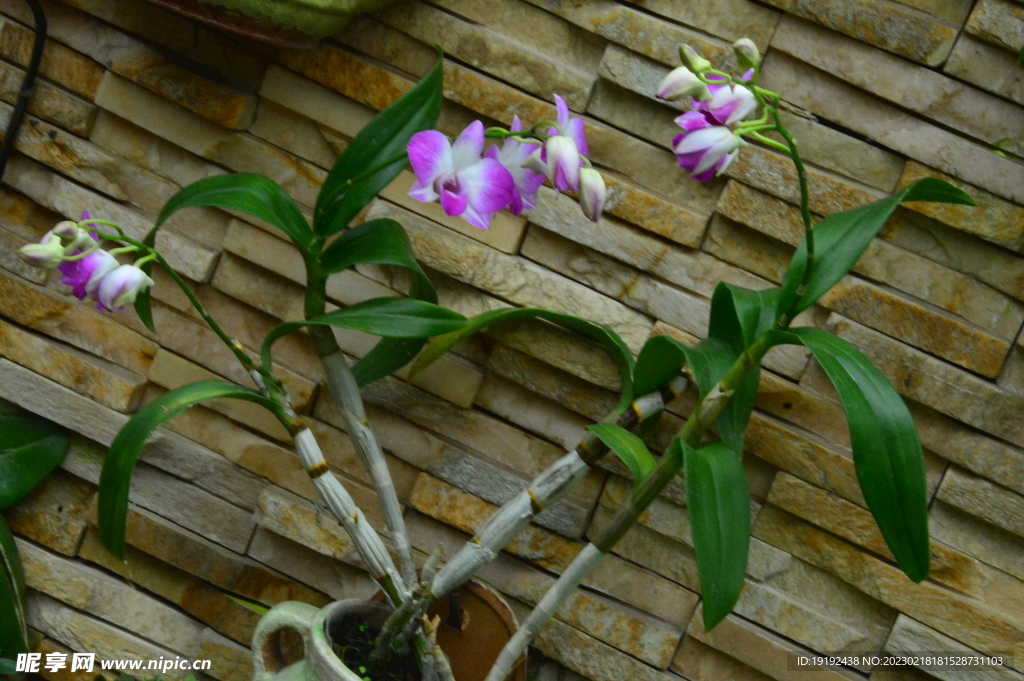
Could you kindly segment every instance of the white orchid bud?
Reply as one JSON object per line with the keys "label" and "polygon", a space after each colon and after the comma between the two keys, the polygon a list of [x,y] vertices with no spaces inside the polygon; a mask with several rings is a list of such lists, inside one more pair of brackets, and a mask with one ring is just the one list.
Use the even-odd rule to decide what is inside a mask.
{"label": "white orchid bud", "polygon": [[96,290],[96,297],[101,306],[111,311],[116,311],[125,305],[133,303],[140,292],[153,285],[153,280],[144,273],[140,268],[133,265],[122,265],[104,275],[100,281]]}
{"label": "white orchid bud", "polygon": [[693,72],[685,66],[681,66],[668,73],[662,80],[658,87],[657,97],[667,101],[676,101],[688,97],[701,101],[711,100],[711,94],[706,84]]}
{"label": "white orchid bud", "polygon": [[754,42],[748,38],[743,38],[736,41],[733,45],[733,49],[737,62],[738,71],[741,72],[756,68],[760,62],[760,54],[758,49]]}
{"label": "white orchid bud", "polygon": [[63,242],[71,242],[76,240],[81,230],[75,222],[66,220],[60,222],[51,230],[50,234],[58,236]]}
{"label": "white orchid bud", "polygon": [[679,47],[681,61],[692,71],[699,74],[710,70],[712,66],[710,62],[697,53],[693,48],[685,44]]}
{"label": "white orchid bud", "polygon": [[596,223],[602,212],[606,197],[606,186],[601,173],[590,167],[581,168],[579,174],[580,186],[578,196],[582,210],[586,217]]}
{"label": "white orchid bud", "polygon": [[557,191],[564,191],[568,189],[575,191],[579,189],[579,183],[581,160],[577,146],[573,139],[564,135],[555,135],[547,139],[545,143],[545,152],[547,160],[546,175]]}
{"label": "white orchid bud", "polygon": [[64,259],[64,247],[59,237],[51,233],[44,237],[43,242],[24,246],[18,252],[20,257],[31,266],[43,269],[55,269]]}

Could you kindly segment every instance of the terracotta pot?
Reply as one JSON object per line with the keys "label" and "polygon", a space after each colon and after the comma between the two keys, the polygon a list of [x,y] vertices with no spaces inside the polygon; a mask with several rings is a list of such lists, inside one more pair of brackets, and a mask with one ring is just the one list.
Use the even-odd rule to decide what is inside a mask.
{"label": "terracotta pot", "polygon": [[[333,651],[333,643],[346,643],[333,640],[346,618],[356,617],[366,622],[374,632],[382,625],[391,608],[378,602],[346,600],[332,603],[319,610],[308,604],[292,601],[276,605],[260,620],[253,637],[254,681],[361,681],[362,676],[349,669]],[[456,681],[483,681],[502,648],[518,627],[514,613],[496,592],[480,584],[471,582],[454,594],[436,604],[429,614],[442,617],[438,633],[438,643],[448,656]],[[287,635],[301,637],[303,653],[299,659],[289,664]],[[510,680],[525,681],[525,664],[520,664],[510,676]]]}
{"label": "terracotta pot", "polygon": [[311,47],[321,38],[337,33],[356,16],[389,4],[395,0],[148,0],[153,3],[236,34],[269,43],[291,47]]}

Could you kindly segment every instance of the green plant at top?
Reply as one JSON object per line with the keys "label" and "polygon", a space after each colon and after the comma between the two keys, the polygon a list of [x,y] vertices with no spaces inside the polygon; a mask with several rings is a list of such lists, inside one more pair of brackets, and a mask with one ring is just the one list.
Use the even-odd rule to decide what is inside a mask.
{"label": "green plant at top", "polygon": [[[221,398],[249,400],[267,408],[293,435],[296,451],[328,508],[349,533],[363,561],[395,610],[376,636],[367,666],[371,678],[398,651],[414,653],[425,679],[449,678],[450,670],[433,637],[437,625],[423,616],[434,601],[452,592],[501,551],[540,512],[562,498],[609,449],[619,456],[635,477],[631,496],[556,581],[498,657],[488,681],[502,681],[521,657],[526,645],[681,469],[686,476],[686,494],[702,592],[704,628],[711,630],[735,606],[745,579],[749,538],[749,494],[741,463],[743,437],[757,394],[761,359],[773,345],[792,344],[806,346],[836,387],[847,417],[858,479],[865,499],[899,567],[915,582],[926,578],[929,568],[926,496],[922,450],[907,407],[878,370],[852,346],[832,334],[791,323],[848,272],[897,206],[905,200],[972,204],[964,193],[937,179],[920,180],[885,199],[811,223],[807,175],[794,140],[779,120],[779,96],[757,85],[761,59],[750,41],[736,42],[742,75],[717,70],[687,47],[682,54],[688,65],[669,74],[658,93],[666,99],[692,98],[692,110],[677,119],[684,131],[672,144],[682,167],[703,182],[722,172],[750,139],[790,156],[798,173],[805,238],[793,257],[781,287],[755,291],[722,282],[712,295],[708,337],[692,348],[666,337],[651,337],[635,360],[622,340],[609,328],[571,315],[539,309],[500,309],[468,319],[437,305],[437,293],[417,262],[403,227],[390,218],[350,225],[362,209],[410,163],[418,178],[411,194],[483,228],[506,205],[514,212],[530,208],[545,176],[557,191],[577,191],[584,214],[596,221],[604,200],[604,183],[588,159],[584,126],[557,97],[557,117],[525,129],[516,117],[509,130],[472,124],[453,142],[433,128],[441,107],[441,64],[358,134],[330,172],[316,202],[311,226],[277,183],[256,175],[227,175],[201,180],[171,198],[144,241],[131,240],[113,223],[91,218],[59,227],[25,256],[41,266],[60,266],[76,290],[111,309],[132,301],[142,320],[153,329],[148,283],[152,266],[164,268],[255,381],[256,390],[221,381],[204,381],[172,390],[141,410],[127,423],[112,444],[100,480],[99,515],[101,537],[111,553],[123,557],[130,474],[149,433],[195,403]],[[527,318],[539,318],[600,342],[618,367],[622,385],[619,403],[581,442],[504,505],[444,565],[436,551],[418,572],[394,487],[362,403],[358,387],[388,375],[413,360],[417,372],[474,333]],[[157,228],[176,211],[201,205],[244,212],[279,228],[301,254],[306,270],[305,319],[283,323],[267,335],[256,357],[230,338],[206,312],[188,286],[153,247]],[[313,435],[293,411],[284,383],[275,375],[272,351],[275,340],[305,327],[324,366],[328,387],[343,416],[346,430],[379,495],[395,559],[327,465]],[[377,298],[326,313],[328,276],[362,263],[403,268],[410,274],[409,298]],[[700,399],[664,454],[657,458],[644,444],[665,404],[692,382]],[[356,329],[383,337],[372,351],[350,368],[331,328]],[[125,244],[116,251],[140,256],[132,266],[104,261],[100,243]],[[501,140],[504,146],[484,149],[484,138]],[[82,236],[85,226],[97,230],[94,237]]]}

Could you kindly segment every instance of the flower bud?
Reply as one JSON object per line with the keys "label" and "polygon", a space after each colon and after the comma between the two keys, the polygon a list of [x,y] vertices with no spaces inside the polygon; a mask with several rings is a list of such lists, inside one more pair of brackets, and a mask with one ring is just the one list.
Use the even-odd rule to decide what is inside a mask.
{"label": "flower bud", "polygon": [[676,101],[685,97],[691,97],[699,101],[707,101],[712,97],[707,85],[698,76],[685,66],[681,66],[668,73],[662,80],[658,87],[657,97],[667,101]]}
{"label": "flower bud", "polygon": [[42,243],[30,244],[19,249],[19,255],[25,262],[34,267],[45,269],[55,269],[64,259],[64,247],[59,236],[49,234]]}
{"label": "flower bud", "polygon": [[679,49],[681,60],[691,71],[698,74],[703,73],[711,69],[711,63],[700,55],[689,45],[682,44]]}
{"label": "flower bud", "polygon": [[753,41],[748,38],[743,38],[736,41],[733,45],[733,49],[737,62],[738,71],[743,72],[757,67],[760,62],[760,56],[758,48]]}
{"label": "flower bud", "polygon": [[547,162],[546,175],[554,187],[559,191],[569,189],[576,191],[579,186],[580,167],[581,163],[577,146],[573,139],[564,135],[555,135],[547,139],[545,143],[545,151]]}
{"label": "flower bud", "polygon": [[602,212],[606,197],[606,186],[601,173],[591,167],[586,167],[579,170],[579,178],[580,186],[578,195],[582,211],[586,217],[596,223]]}
{"label": "flower bud", "polygon": [[105,311],[117,311],[126,304],[133,303],[140,292],[153,285],[154,281],[139,268],[134,265],[121,265],[115,269],[104,275],[100,281],[96,290],[96,296],[98,303],[98,308]]}
{"label": "flower bud", "polygon": [[50,233],[59,237],[63,241],[68,242],[72,242],[76,240],[80,229],[75,222],[66,220],[58,223],[57,224]]}

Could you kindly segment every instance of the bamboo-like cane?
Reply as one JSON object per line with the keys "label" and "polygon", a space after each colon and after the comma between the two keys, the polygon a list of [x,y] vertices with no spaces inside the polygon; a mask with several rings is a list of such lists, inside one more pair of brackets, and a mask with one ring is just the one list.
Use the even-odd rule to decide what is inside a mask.
{"label": "bamboo-like cane", "polygon": [[395,569],[390,555],[383,542],[349,494],[330,470],[312,431],[296,420],[299,429],[293,433],[294,444],[303,466],[329,509],[346,530],[371,574],[394,605],[400,604],[405,598],[407,591],[404,581]]}
{"label": "bamboo-like cane", "polygon": [[346,429],[362,462],[369,474],[382,507],[387,527],[398,559],[399,571],[404,582],[410,586],[415,584],[417,580],[411,544],[406,529],[400,503],[381,447],[369,425],[357,383],[349,367],[344,353],[339,350],[321,358],[331,395],[340,408]]}
{"label": "bamboo-like cane", "polygon": [[[520,533],[537,514],[563,497],[607,450],[600,440],[589,434],[576,448],[562,457],[543,472],[522,492],[504,505],[487,520],[472,539],[446,564],[437,573],[430,591],[436,599],[450,593],[467,581],[478,569],[495,559],[500,551]],[[684,376],[678,376],[662,389],[638,398],[618,420],[618,425],[628,429],[661,411],[665,404],[685,390],[688,382]]]}

